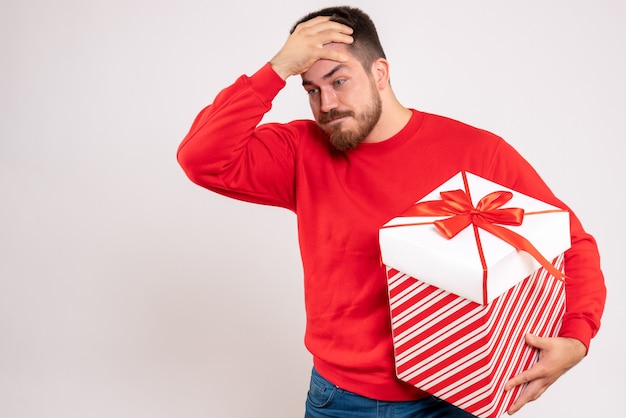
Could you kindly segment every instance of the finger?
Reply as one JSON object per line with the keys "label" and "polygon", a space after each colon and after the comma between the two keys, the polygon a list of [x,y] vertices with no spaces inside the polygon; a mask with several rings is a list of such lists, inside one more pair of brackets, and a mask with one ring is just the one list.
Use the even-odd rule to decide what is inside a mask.
{"label": "finger", "polygon": [[351,31],[350,27],[343,26],[346,30],[342,32],[341,30],[343,25],[333,27],[327,26],[324,28],[310,28],[304,29],[298,33],[294,33],[288,41],[289,44],[296,45],[305,46],[307,45],[319,48],[331,43],[336,43],[351,44],[355,39],[350,35]]}
{"label": "finger", "polygon": [[296,27],[296,31],[297,29],[298,28],[304,28],[314,26],[318,24],[323,22],[330,21],[330,20],[332,16],[318,16],[313,18],[306,21],[299,23]]}
{"label": "finger", "polygon": [[333,29],[326,29],[328,30],[321,31],[310,37],[312,41],[320,46],[335,42],[336,43],[342,43],[349,44],[353,42],[353,38],[350,34],[341,32]]}
{"label": "finger", "polygon": [[342,52],[336,50],[330,49],[324,49],[325,52],[320,54],[318,59],[321,60],[329,60],[339,62],[345,62],[349,60],[349,56],[346,54]]}
{"label": "finger", "polygon": [[539,380],[535,380],[527,385],[515,401],[509,408],[507,412],[511,415],[517,412],[521,409],[527,404],[536,400],[544,393],[549,385],[545,385],[544,383]]}
{"label": "finger", "polygon": [[505,391],[509,391],[520,385],[526,384],[527,383],[531,381],[526,372],[523,372],[523,373],[512,378],[506,383],[504,389]]}
{"label": "finger", "polygon": [[352,34],[354,29],[344,24],[326,19],[317,22],[309,21],[298,25],[294,31],[294,34],[308,34],[314,36],[327,31],[332,32],[347,34]]}
{"label": "finger", "polygon": [[538,379],[543,378],[545,373],[544,370],[535,364],[534,366],[529,369],[510,379],[505,385],[504,389],[507,391],[511,390],[517,386],[532,382]]}
{"label": "finger", "polygon": [[337,43],[350,44],[355,40],[351,35],[347,33],[343,33],[334,29],[328,29],[312,34],[303,33],[299,35],[303,38],[300,38],[303,42],[320,47],[332,43]]}
{"label": "finger", "polygon": [[341,32],[347,33],[351,33],[354,31],[351,27],[336,21],[332,21],[330,16],[320,16],[301,23],[297,25],[294,31],[300,31],[305,29],[316,28],[320,28],[320,30],[327,28],[333,28]]}
{"label": "finger", "polygon": [[355,31],[351,27],[341,23],[332,21],[326,22],[323,26],[325,30],[331,30],[340,33],[348,35],[350,35]]}
{"label": "finger", "polygon": [[327,44],[332,42],[349,44],[353,42],[353,38],[350,34],[346,33],[339,32],[335,30],[330,30],[331,29],[319,33],[319,39],[323,39],[322,44]]}
{"label": "finger", "polygon": [[313,41],[314,47],[310,51],[312,61],[323,59],[344,62],[348,60],[349,56],[343,51],[331,48],[325,48],[326,45],[333,44],[350,44],[353,42],[353,38],[349,35],[344,34],[333,31],[326,31],[326,32],[318,34],[318,37]]}
{"label": "finger", "polygon": [[525,341],[529,346],[540,349],[545,348],[545,339],[535,335],[528,333],[525,336]]}

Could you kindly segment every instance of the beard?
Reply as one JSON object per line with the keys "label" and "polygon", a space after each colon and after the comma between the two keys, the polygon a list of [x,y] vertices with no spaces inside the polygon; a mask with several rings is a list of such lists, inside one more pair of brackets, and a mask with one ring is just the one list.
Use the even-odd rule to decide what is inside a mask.
{"label": "beard", "polygon": [[356,148],[372,131],[378,122],[382,113],[382,102],[380,96],[374,85],[372,86],[370,100],[366,109],[361,113],[357,115],[352,111],[342,111],[333,109],[329,112],[322,113],[319,118],[319,124],[325,124],[338,118],[351,117],[355,119],[357,123],[357,127],[351,130],[347,129],[342,129],[341,121],[331,128],[330,132],[326,131],[329,136],[329,142],[339,151],[344,152]]}

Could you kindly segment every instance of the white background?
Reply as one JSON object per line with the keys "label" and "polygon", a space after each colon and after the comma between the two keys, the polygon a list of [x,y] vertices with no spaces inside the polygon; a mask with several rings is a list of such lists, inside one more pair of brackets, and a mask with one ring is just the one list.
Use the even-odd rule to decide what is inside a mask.
{"label": "white background", "polygon": [[[293,22],[309,11],[334,3],[326,1],[96,0],[3,0],[0,4],[0,412],[2,418],[167,417],[302,417],[311,362],[303,346],[304,312],[295,216],[286,210],[245,204],[215,195],[190,183],[176,164],[175,151],[198,111],[240,74],[255,72],[281,47]],[[404,105],[456,118],[502,135],[531,161],[560,198],[569,204],[599,241],[609,294],[602,330],[594,341],[589,356],[518,417],[615,417],[623,408],[626,368],[623,356],[626,287],[623,275],[624,206],[625,74],[626,6],[619,0],[441,1],[372,1],[348,2],[362,7],[376,22],[391,65],[393,86]],[[310,116],[306,98],[295,77],[278,97],[268,120],[284,121]]]}

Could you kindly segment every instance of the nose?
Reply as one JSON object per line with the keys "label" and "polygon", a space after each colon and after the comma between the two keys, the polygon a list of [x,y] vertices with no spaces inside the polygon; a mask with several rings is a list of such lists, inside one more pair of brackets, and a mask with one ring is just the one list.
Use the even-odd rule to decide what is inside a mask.
{"label": "nose", "polygon": [[322,89],[320,93],[320,110],[325,113],[329,112],[333,109],[337,108],[337,98],[335,92],[331,89]]}

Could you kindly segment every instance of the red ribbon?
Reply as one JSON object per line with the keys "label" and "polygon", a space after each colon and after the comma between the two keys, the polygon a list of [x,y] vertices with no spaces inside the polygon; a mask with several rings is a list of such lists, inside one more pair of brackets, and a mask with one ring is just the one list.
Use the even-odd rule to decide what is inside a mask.
{"label": "red ribbon", "polygon": [[[454,190],[440,192],[441,200],[418,202],[401,215],[402,217],[417,216],[440,216],[453,215],[448,218],[435,221],[434,224],[443,235],[450,239],[471,224],[487,231],[513,246],[518,250],[525,251],[535,258],[551,275],[560,280],[565,280],[565,275],[544,258],[534,246],[524,237],[509,229],[495,224],[512,225],[522,225],[525,210],[518,208],[500,208],[513,198],[513,193],[506,191],[495,191],[482,198],[476,207],[473,206],[470,198],[464,190]],[[484,270],[486,271],[482,248],[477,233],[476,238]]]}

